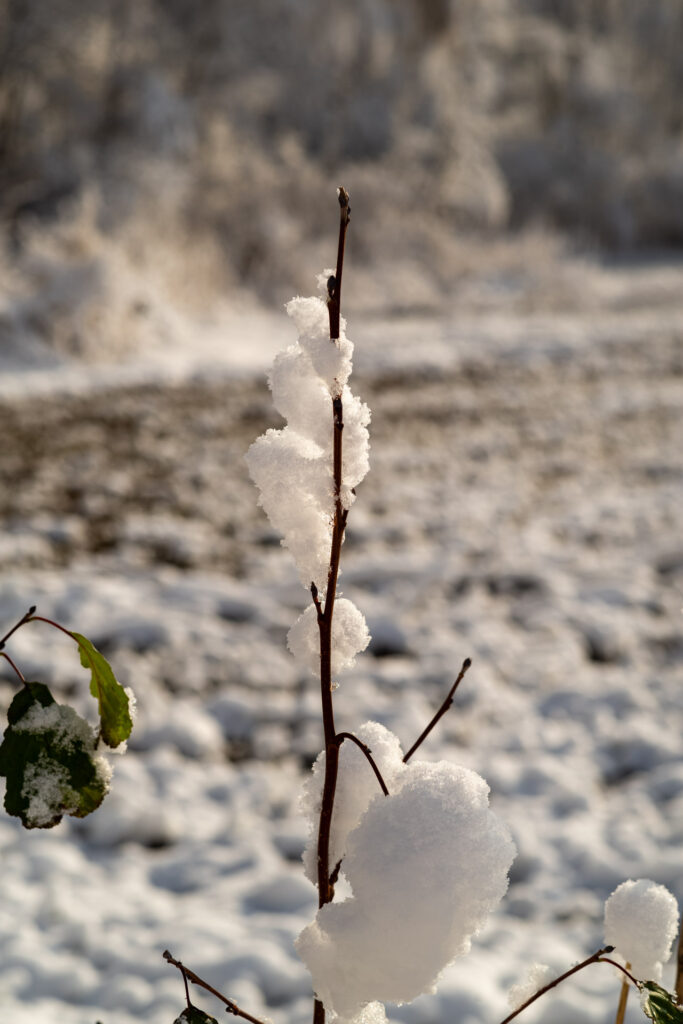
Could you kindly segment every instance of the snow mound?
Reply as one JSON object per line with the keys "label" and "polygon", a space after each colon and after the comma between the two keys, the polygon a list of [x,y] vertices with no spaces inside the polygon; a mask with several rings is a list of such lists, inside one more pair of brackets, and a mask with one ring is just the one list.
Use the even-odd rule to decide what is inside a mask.
{"label": "snow mound", "polygon": [[297,950],[313,975],[314,989],[327,1008],[342,1017],[351,1017],[373,1001],[407,1002],[432,989],[443,968],[470,948],[470,940],[505,893],[515,849],[507,829],[488,808],[488,785],[476,772],[445,762],[416,762],[405,769],[399,791],[372,799],[357,827],[349,834],[343,868],[354,894],[352,898],[320,908],[315,919],[298,937]]}
{"label": "snow mound", "polygon": [[[356,655],[366,649],[370,641],[370,636],[365,619],[357,607],[348,599],[340,598],[335,601],[332,628],[332,658],[331,669],[333,677],[345,669],[353,665]],[[315,675],[320,672],[320,645],[316,608],[311,605],[306,609],[289,630],[287,641],[290,652]]]}

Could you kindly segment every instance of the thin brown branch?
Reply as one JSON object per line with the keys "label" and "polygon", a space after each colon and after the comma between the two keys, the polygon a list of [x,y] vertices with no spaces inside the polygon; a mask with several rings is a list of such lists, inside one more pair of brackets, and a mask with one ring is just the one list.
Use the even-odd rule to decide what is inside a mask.
{"label": "thin brown branch", "polygon": [[22,673],[18,667],[9,655],[5,651],[0,650],[0,657],[3,657],[10,665],[22,683],[22,684],[26,684],[26,680]]}
{"label": "thin brown branch", "polygon": [[519,1007],[504,1019],[500,1024],[508,1024],[534,1002],[548,991],[555,987],[568,978],[593,963],[602,962],[607,962],[602,959],[605,953],[613,952],[614,946],[606,946],[598,951],[588,958],[564,973],[554,980],[543,987],[528,999]]}
{"label": "thin brown branch", "polygon": [[340,207],[340,226],[338,243],[337,262],[335,275],[328,283],[328,306],[330,322],[330,336],[332,340],[338,339],[340,335],[341,290],[345,244],[346,233],[350,218],[349,194],[341,185],[337,191]]}
{"label": "thin brown branch", "polygon": [[604,956],[597,962],[610,964],[615,967],[628,979],[632,982],[632,984],[638,988],[640,987],[639,982],[629,970],[621,964],[614,960]]}
{"label": "thin brown branch", "polygon": [[372,755],[370,748],[356,736],[348,732],[342,732],[337,734],[337,742],[340,747],[345,738],[356,744],[363,753],[371,766],[382,790],[385,796],[389,796],[389,792],[379,769]]}
{"label": "thin brown branch", "polygon": [[469,657],[464,660],[459,673],[448,694],[441,706],[427,726],[403,758],[403,762],[407,763],[412,756],[424,741],[441,718],[448,710],[453,703],[454,695],[459,685],[472,663]]}
{"label": "thin brown branch", "polygon": [[678,1006],[683,1006],[683,916],[681,920],[677,956],[677,968],[675,989]]}
{"label": "thin brown branch", "polygon": [[319,623],[323,615],[323,612],[321,604],[317,587],[315,583],[311,583],[310,589],[314,605],[316,609],[318,619]]}
{"label": "thin brown branch", "polygon": [[0,651],[4,648],[6,641],[21,627],[29,621],[36,611],[36,606],[31,606],[27,612],[22,617],[0,640]]}
{"label": "thin brown branch", "polygon": [[225,996],[178,960],[174,958],[167,949],[162,954],[165,960],[180,971],[186,984],[186,996],[188,1000],[188,1005],[191,1005],[187,988],[187,980],[206,990],[222,1002],[230,1013],[240,1017],[254,1024],[265,1024],[260,1019],[244,1011],[232,1000]]}

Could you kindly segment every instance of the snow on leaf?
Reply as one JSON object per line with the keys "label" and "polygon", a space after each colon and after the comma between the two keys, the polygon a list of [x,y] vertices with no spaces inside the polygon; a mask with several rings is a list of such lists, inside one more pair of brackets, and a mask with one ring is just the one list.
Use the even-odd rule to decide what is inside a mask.
{"label": "snow on leaf", "polygon": [[200,1009],[193,1006],[186,1008],[174,1022],[174,1024],[218,1024],[217,1020]]}
{"label": "snow on leaf", "polygon": [[9,814],[20,818],[25,828],[49,828],[59,823],[64,814],[83,818],[99,806],[107,792],[111,772],[106,762],[95,754],[96,735],[90,725],[69,706],[56,703],[45,684],[30,682],[15,696],[8,711],[8,724],[0,749],[0,774],[7,779],[4,805]]}
{"label": "snow on leaf", "polygon": [[82,667],[90,669],[92,674],[90,688],[91,693],[98,701],[102,739],[110,747],[114,748],[129,738],[132,728],[132,721],[130,713],[128,694],[116,679],[109,663],[87,638],[76,632],[71,632],[78,645]]}
{"label": "snow on leaf", "polygon": [[647,981],[640,984],[642,997],[641,1002],[644,1013],[656,1024],[683,1024],[683,1009],[676,1004],[676,997],[652,981]]}

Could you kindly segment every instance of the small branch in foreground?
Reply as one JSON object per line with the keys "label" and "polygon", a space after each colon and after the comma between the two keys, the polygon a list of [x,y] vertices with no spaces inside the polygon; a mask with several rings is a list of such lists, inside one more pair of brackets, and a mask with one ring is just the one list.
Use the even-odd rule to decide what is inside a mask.
{"label": "small branch in foreground", "polygon": [[464,661],[457,677],[442,705],[419,737],[403,758],[403,762],[407,763],[411,757],[423,742],[441,718],[447,711],[453,703],[454,695],[459,685],[472,663],[471,658],[467,657]]}
{"label": "small branch in foreground", "polygon": [[170,952],[167,950],[162,953],[164,959],[170,964],[176,967],[181,973],[185,983],[188,1006],[191,1005],[187,983],[189,981],[211,993],[224,1004],[229,1013],[242,1018],[254,1024],[264,1024],[264,1022],[243,1010],[233,1001],[229,999],[212,986],[202,979],[182,963],[174,958]]}
{"label": "small branch in foreground", "polygon": [[340,322],[341,292],[345,239],[351,212],[349,201],[349,194],[341,185],[337,191],[340,208],[340,227],[338,245],[337,262],[335,275],[328,282],[328,305],[330,324],[330,336],[333,341],[340,337]]}
{"label": "small branch in foreground", "polygon": [[22,683],[22,684],[26,684],[26,680],[19,668],[6,652],[0,650],[0,657],[5,658],[12,668]]}
{"label": "small branch in foreground", "polygon": [[504,1019],[500,1024],[508,1024],[534,1002],[548,991],[579,971],[593,963],[604,962],[614,962],[603,959],[604,954],[610,953],[614,950],[614,946],[606,946],[598,951],[588,958],[564,973],[554,980],[543,987],[528,999],[519,1007]]}
{"label": "small branch in foreground", "polygon": [[318,621],[319,623],[323,617],[323,613],[322,606],[320,601],[319,594],[317,587],[315,583],[311,583],[310,590],[317,615]]}
{"label": "small branch in foreground", "polygon": [[0,639],[0,651],[4,648],[6,641],[22,626],[30,620],[36,611],[36,606],[31,606],[21,619]]}
{"label": "small branch in foreground", "polygon": [[345,732],[339,732],[336,737],[338,746],[341,746],[342,742],[346,739],[350,740],[358,746],[361,750],[370,764],[385,796],[389,796],[389,792],[378,767],[372,756],[371,749],[357,737],[351,733]]}

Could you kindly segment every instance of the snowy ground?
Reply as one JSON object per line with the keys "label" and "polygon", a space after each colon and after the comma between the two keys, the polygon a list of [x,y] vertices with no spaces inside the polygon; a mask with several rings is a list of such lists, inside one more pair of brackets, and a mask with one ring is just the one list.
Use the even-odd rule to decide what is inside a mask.
{"label": "snowy ground", "polygon": [[[427,722],[466,654],[475,660],[455,706],[423,749],[424,757],[453,759],[479,770],[491,784],[493,807],[509,823],[519,850],[508,895],[469,956],[448,969],[437,994],[389,1013],[407,1024],[495,1024],[507,1014],[506,992],[538,960],[560,970],[598,948],[604,897],[625,877],[649,876],[683,898],[683,619],[683,445],[683,307],[680,265],[639,268],[584,267],[564,270],[565,289],[550,301],[527,303],[512,284],[476,288],[443,318],[350,321],[357,352],[354,388],[373,409],[371,470],[350,516],[341,587],[365,613],[375,640],[335,694],[340,729],[377,718],[410,743]],[[116,760],[112,792],[94,817],[38,835],[0,818],[0,1008],[11,1024],[169,1024],[184,1005],[180,977],[160,959],[165,947],[250,1011],[289,1024],[310,1020],[310,983],[292,942],[314,911],[316,896],[299,867],[306,832],[296,806],[302,775],[322,744],[316,689],[285,650],[285,633],[307,600],[288,558],[260,512],[241,455],[267,425],[278,425],[261,374],[273,351],[292,334],[286,319],[252,311],[231,323],[228,345],[219,353],[216,331],[117,366],[4,362],[0,379],[1,479],[0,620],[8,626],[31,604],[91,637],[139,696],[139,720],[127,756]],[[619,987],[609,968],[595,966],[538,1005],[536,1021],[606,1023],[614,1012]],[[88,689],[63,638],[36,624],[19,633],[11,650],[26,672],[77,698]],[[1,701],[7,704],[15,686],[3,670]]]}

